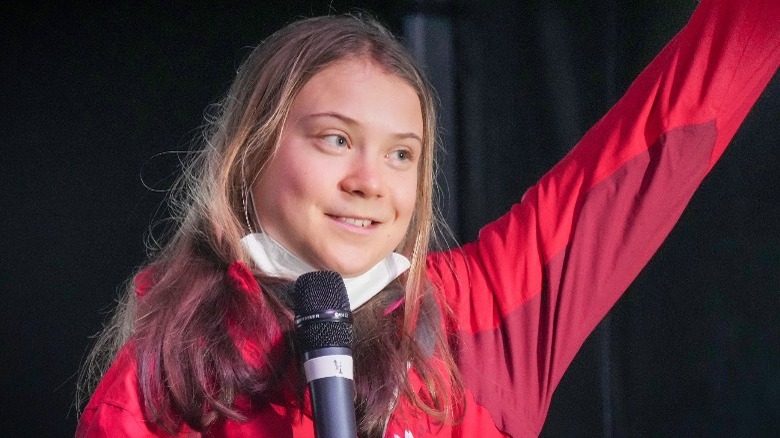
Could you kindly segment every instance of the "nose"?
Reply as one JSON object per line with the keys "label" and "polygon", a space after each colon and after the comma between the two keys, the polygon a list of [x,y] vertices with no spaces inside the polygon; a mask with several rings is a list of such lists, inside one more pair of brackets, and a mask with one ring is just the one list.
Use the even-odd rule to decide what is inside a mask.
{"label": "nose", "polygon": [[350,194],[364,198],[369,198],[382,196],[383,188],[383,178],[381,172],[380,163],[368,157],[363,156],[358,158],[357,155],[348,168],[340,183],[341,190]]}

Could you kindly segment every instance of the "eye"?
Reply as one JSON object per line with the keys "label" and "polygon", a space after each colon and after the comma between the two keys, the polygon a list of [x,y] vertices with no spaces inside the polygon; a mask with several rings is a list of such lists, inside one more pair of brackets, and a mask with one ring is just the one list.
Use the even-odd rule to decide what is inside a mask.
{"label": "eye", "polygon": [[404,149],[399,149],[392,151],[388,157],[401,163],[408,163],[414,161],[414,156],[413,152],[407,149],[403,148]]}
{"label": "eye", "polygon": [[329,144],[338,148],[348,147],[349,143],[346,137],[336,134],[332,134],[330,135],[322,136],[322,140]]}

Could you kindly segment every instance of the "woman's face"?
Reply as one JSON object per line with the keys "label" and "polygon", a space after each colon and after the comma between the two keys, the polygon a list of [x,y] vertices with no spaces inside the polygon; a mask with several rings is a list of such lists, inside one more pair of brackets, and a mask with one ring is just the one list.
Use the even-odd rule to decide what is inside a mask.
{"label": "woman's face", "polygon": [[257,216],[266,232],[291,252],[317,269],[329,269],[348,277],[364,273],[396,248],[407,231],[415,206],[419,164],[422,153],[423,120],[420,101],[414,89],[403,80],[387,73],[372,62],[362,59],[349,59],[336,62],[313,76],[304,86],[294,100],[282,132],[278,150],[252,189]]}

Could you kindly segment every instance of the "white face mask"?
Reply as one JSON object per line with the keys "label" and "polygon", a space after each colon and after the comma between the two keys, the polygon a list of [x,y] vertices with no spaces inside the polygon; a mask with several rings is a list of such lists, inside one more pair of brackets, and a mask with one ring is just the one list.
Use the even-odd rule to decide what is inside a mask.
{"label": "white face mask", "polygon": [[[257,266],[268,275],[295,280],[302,274],[316,270],[290,252],[266,233],[251,233],[241,239],[241,243]],[[345,283],[350,303],[351,310],[355,310],[374,296],[404,272],[410,268],[411,264],[407,258],[400,254],[393,252],[365,273],[355,277],[344,278]]]}

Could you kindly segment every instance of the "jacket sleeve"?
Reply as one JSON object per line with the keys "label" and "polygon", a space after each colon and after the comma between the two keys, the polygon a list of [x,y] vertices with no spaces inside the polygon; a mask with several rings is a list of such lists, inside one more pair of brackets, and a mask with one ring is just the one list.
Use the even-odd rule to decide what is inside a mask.
{"label": "jacket sleeve", "polygon": [[102,403],[86,412],[90,417],[89,419],[81,420],[76,435],[77,437],[92,438],[107,438],[119,437],[134,438],[147,437],[151,438],[160,436],[149,429],[143,421],[128,411],[121,407],[107,403]]}
{"label": "jacket sleeve", "polygon": [[[144,420],[141,397],[138,388],[137,367],[134,355],[132,341],[120,350],[111,366],[107,371],[80,417],[75,436],[79,438],[130,437],[170,437],[170,435]],[[188,436],[189,430],[185,426],[179,436]]]}
{"label": "jacket sleeve", "polygon": [[135,363],[128,348],[124,348],[118,354],[116,359],[103,378],[88,404],[80,416],[75,436],[79,438],[132,437],[154,436],[145,426],[140,409],[140,401],[137,395],[137,381],[134,368]]}
{"label": "jacket sleeve", "polygon": [[632,84],[623,98],[583,137],[576,147],[534,186],[510,212],[481,230],[478,240],[457,250],[432,254],[428,260],[428,277],[444,294],[456,320],[457,358],[467,388],[477,403],[489,411],[499,430],[518,436],[540,433],[553,391],[584,340],[619,298],[669,233],[697,187],[724,150],[747,113],[780,64],[780,3],[775,0],[743,1],[705,1],[701,3],[684,29],[673,39]]}

